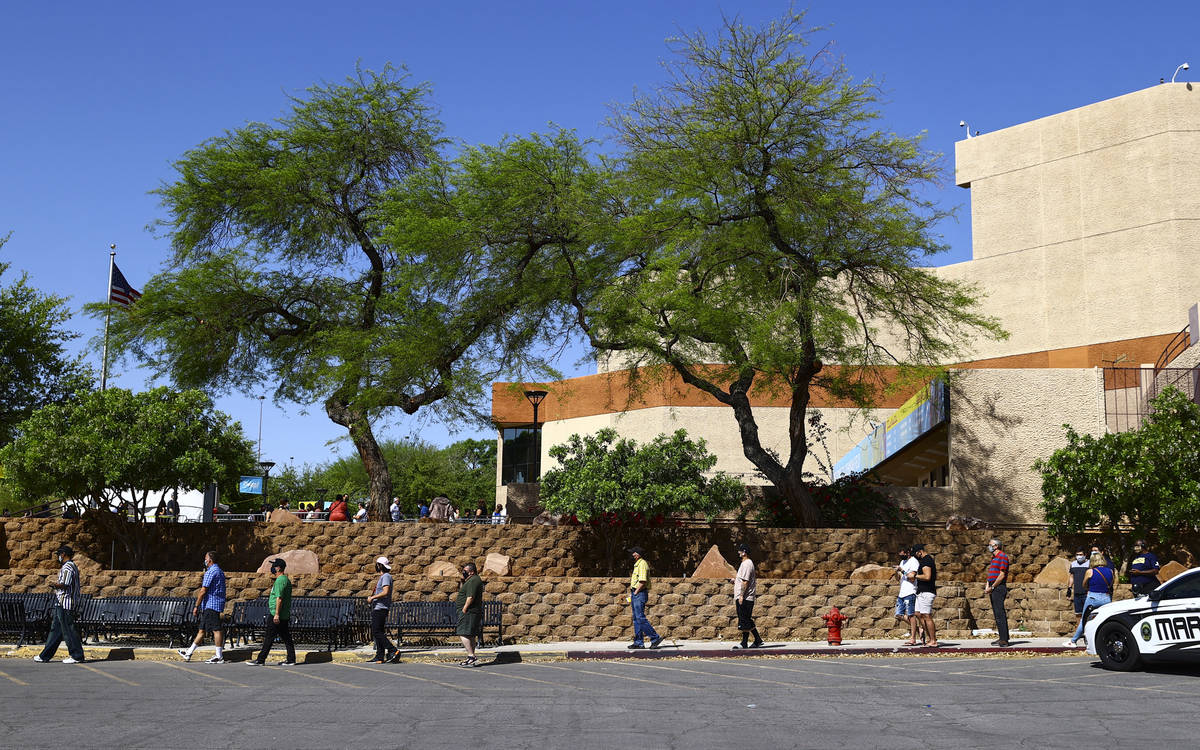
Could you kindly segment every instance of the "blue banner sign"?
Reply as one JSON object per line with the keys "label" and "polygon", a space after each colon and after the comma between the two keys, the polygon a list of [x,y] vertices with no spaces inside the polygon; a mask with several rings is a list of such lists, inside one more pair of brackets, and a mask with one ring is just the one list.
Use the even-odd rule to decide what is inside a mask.
{"label": "blue banner sign", "polygon": [[839,478],[848,474],[868,470],[878,465],[946,421],[948,417],[948,388],[944,381],[935,380],[925,386],[888,417],[885,423],[879,425],[834,465],[834,477]]}
{"label": "blue banner sign", "polygon": [[241,476],[238,489],[241,494],[263,494],[264,478],[259,476]]}

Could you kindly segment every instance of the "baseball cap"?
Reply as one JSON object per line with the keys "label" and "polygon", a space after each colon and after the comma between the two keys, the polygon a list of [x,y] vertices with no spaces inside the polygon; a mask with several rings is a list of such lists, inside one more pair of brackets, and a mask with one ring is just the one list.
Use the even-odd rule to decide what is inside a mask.
{"label": "baseball cap", "polygon": [[55,551],[56,554],[61,554],[71,556],[73,556],[74,552],[70,546],[66,544],[61,544]]}
{"label": "baseball cap", "polygon": [[376,563],[382,565],[386,570],[390,571],[391,567],[388,558],[385,556],[381,556],[376,559]]}
{"label": "baseball cap", "polygon": [[915,544],[910,547],[910,552],[915,553],[919,551],[924,551],[925,547],[923,544]]}
{"label": "baseball cap", "polygon": [[736,551],[740,551],[749,552],[749,548],[747,544],[743,543],[738,543],[735,548]]}
{"label": "baseball cap", "polygon": [[276,567],[281,570],[286,569],[286,561],[281,558],[277,558],[271,561],[271,567]]}
{"label": "baseball cap", "polygon": [[631,553],[635,553],[640,555],[644,554],[643,549],[639,546],[630,547],[628,551]]}

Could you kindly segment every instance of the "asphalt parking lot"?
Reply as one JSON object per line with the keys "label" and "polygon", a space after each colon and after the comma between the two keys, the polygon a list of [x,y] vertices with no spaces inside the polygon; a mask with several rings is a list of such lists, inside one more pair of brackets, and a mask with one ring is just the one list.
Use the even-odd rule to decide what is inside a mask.
{"label": "asphalt parking lot", "polygon": [[1196,747],[1200,695],[1200,667],[1168,668],[1125,674],[1105,671],[1087,656],[981,658],[932,656],[900,658],[760,658],[488,663],[472,670],[445,663],[386,665],[335,662],[286,668],[155,661],[114,661],[71,665],[0,661],[3,743],[6,747],[265,748],[652,748],[1067,748],[1151,745],[1157,748]]}

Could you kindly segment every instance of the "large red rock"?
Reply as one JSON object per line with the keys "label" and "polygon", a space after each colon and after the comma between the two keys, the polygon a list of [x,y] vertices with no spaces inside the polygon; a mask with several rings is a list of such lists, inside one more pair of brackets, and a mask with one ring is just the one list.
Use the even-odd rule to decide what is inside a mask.
{"label": "large red rock", "polygon": [[427,567],[425,573],[427,577],[457,577],[460,575],[458,566],[448,562],[442,561],[436,561]]}
{"label": "large red rock", "polygon": [[281,553],[269,555],[264,560],[257,570],[258,574],[270,574],[271,561],[281,557],[286,563],[286,572],[290,577],[299,574],[319,573],[319,562],[316,554],[308,550],[289,550]]}
{"label": "large red rock", "polygon": [[1043,568],[1034,578],[1034,583],[1056,585],[1067,585],[1071,583],[1070,565],[1070,561],[1062,557],[1055,557],[1048,563]]}
{"label": "large red rock", "polygon": [[279,508],[277,508],[268,513],[267,521],[271,523],[304,523],[301,519],[292,512]]}
{"label": "large red rock", "polygon": [[719,579],[730,579],[736,575],[736,570],[720,553],[717,545],[713,545],[704,557],[693,574],[692,578]]}
{"label": "large red rock", "polygon": [[896,574],[894,569],[874,564],[865,564],[852,571],[850,575],[850,579],[859,580],[872,580],[887,581],[895,578]]}
{"label": "large red rock", "polygon": [[1187,567],[1178,562],[1172,561],[1161,566],[1158,576],[1160,582],[1166,582],[1175,576],[1188,570]]}
{"label": "large red rock", "polygon": [[510,557],[499,553],[491,552],[487,554],[483,567],[483,570],[499,576],[506,576],[510,574]]}

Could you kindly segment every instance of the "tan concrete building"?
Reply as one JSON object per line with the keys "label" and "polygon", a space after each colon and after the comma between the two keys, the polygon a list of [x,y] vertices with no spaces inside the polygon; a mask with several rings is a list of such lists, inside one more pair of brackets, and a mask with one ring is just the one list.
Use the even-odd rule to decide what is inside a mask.
{"label": "tan concrete building", "polygon": [[[982,311],[999,319],[1010,335],[1005,341],[979,341],[949,385],[949,417],[892,446],[885,461],[870,466],[929,521],[957,513],[1004,521],[1037,521],[1040,480],[1030,465],[1064,444],[1062,424],[1093,434],[1136,426],[1149,392],[1170,377],[1197,393],[1200,382],[1177,365],[1197,366],[1200,323],[1194,306],[1200,298],[1200,92],[1188,83],[1162,85],[958,142],[956,149],[956,183],[971,190],[972,260],[933,269],[941,277],[975,283],[986,294]],[[590,433],[607,425],[640,442],[680,428],[706,440],[719,459],[718,469],[738,474],[749,484],[763,483],[743,454],[731,410],[667,375],[631,399],[624,372],[601,365],[597,374],[543,385],[541,457],[532,456],[531,408],[518,385],[498,383],[493,388],[493,417],[500,430],[496,499],[505,503],[511,486],[533,477],[548,448],[575,433]],[[891,432],[888,417],[907,400],[902,394],[864,418],[841,403],[815,403],[835,430],[827,459],[847,463],[876,421],[880,437]],[[787,407],[765,396],[753,400],[765,444],[785,448]]]}

